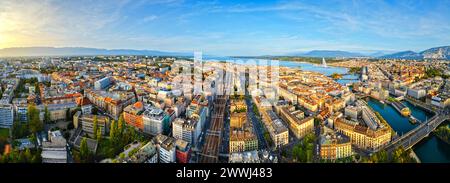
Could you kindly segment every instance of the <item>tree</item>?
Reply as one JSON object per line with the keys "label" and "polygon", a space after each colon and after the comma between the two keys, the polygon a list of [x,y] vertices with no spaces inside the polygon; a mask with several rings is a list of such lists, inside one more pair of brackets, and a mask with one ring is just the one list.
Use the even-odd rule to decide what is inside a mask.
{"label": "tree", "polygon": [[115,120],[112,120],[110,124],[110,136],[111,140],[113,140],[115,136],[115,132],[116,134],[115,129],[116,129]]}
{"label": "tree", "polygon": [[12,131],[12,135],[15,139],[20,138],[22,138],[29,135],[29,129],[28,124],[24,124],[18,121],[15,121],[13,124]]}
{"label": "tree", "polygon": [[41,150],[38,150],[32,158],[30,162],[33,163],[41,163],[42,162],[41,155]]}
{"label": "tree", "polygon": [[26,163],[26,159],[25,154],[22,150],[21,152],[20,150],[17,162],[20,163]]}
{"label": "tree", "polygon": [[87,144],[87,139],[84,137],[81,142],[80,147],[80,161],[83,162],[87,162],[89,157],[89,152],[90,154]]}
{"label": "tree", "polygon": [[39,82],[35,82],[35,94],[38,96],[40,96],[40,89]]}
{"label": "tree", "polygon": [[34,133],[35,133],[42,130],[43,129],[43,125],[41,121],[40,120],[39,114],[39,110],[36,108],[34,104],[30,104],[28,107],[28,119],[30,127],[31,132]]}
{"label": "tree", "polygon": [[96,133],[97,133],[96,137],[97,135],[97,140],[99,144],[102,138],[102,134],[100,129],[101,128],[97,129]]}
{"label": "tree", "polygon": [[122,113],[119,118],[117,128],[119,135],[122,135],[123,134],[124,124],[124,118]]}
{"label": "tree", "polygon": [[34,134],[35,133],[31,134],[30,138],[29,138],[32,143],[36,145],[37,139],[36,135]]}
{"label": "tree", "polygon": [[314,134],[313,133],[309,133],[311,134],[306,135],[301,142],[295,145],[292,151],[293,157],[298,161],[304,163],[309,163],[313,162],[313,156],[314,148],[313,150],[315,140],[316,138]]}
{"label": "tree", "polygon": [[125,159],[125,154],[123,152],[119,154],[119,158],[121,159]]}
{"label": "tree", "polygon": [[392,155],[392,162],[397,163],[414,163],[416,162],[415,159],[414,159],[410,157],[411,152],[410,148],[409,150],[406,150],[401,146],[395,150]]}
{"label": "tree", "polygon": [[97,115],[94,115],[93,120],[93,134],[95,140],[97,137],[98,124],[98,120]]}
{"label": "tree", "polygon": [[381,150],[377,152],[370,157],[369,161],[373,163],[388,163],[390,162],[387,152],[385,150]]}
{"label": "tree", "polygon": [[48,124],[49,122],[50,124],[51,119],[49,110],[48,109],[47,105],[46,104],[44,111],[44,123]]}
{"label": "tree", "polygon": [[28,147],[25,151],[24,155],[25,161],[26,162],[31,162],[32,158],[33,158],[31,152],[29,148]]}

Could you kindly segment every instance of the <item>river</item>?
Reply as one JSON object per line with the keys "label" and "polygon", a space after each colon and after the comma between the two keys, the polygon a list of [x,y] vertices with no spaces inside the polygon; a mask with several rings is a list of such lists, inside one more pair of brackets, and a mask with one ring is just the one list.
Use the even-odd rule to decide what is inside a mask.
{"label": "river", "polygon": [[[450,146],[432,134],[430,134],[429,137],[425,138],[420,142],[413,147],[414,151],[423,163],[450,163]],[[406,116],[404,117],[394,109],[391,105],[383,104],[374,99],[369,99],[368,104],[384,118],[398,135],[401,135],[416,127],[419,124],[411,124]],[[432,114],[423,110],[420,108],[413,105],[406,101],[404,101],[403,104],[410,108],[412,115],[421,121],[425,121],[427,118],[431,118]]]}

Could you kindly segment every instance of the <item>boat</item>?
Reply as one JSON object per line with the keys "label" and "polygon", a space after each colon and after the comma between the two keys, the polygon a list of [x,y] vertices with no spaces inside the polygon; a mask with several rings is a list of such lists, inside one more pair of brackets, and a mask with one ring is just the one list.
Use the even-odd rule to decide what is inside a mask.
{"label": "boat", "polygon": [[406,107],[401,110],[401,114],[406,117],[411,115],[411,112],[409,108],[407,107]]}
{"label": "boat", "polygon": [[410,116],[409,121],[411,124],[416,124],[417,122],[417,120],[415,118],[411,117]]}

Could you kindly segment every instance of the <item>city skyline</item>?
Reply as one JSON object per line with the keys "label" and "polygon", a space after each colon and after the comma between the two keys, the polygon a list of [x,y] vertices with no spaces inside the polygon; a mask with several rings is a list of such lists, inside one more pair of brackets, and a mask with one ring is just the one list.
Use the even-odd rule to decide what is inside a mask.
{"label": "city skyline", "polygon": [[364,53],[380,51],[394,52],[406,50],[419,51],[438,46],[445,46],[450,42],[449,1],[319,1],[313,2],[300,1],[240,2],[229,1],[199,2],[171,0],[139,1],[118,0],[98,3],[81,1],[75,2],[45,1],[41,2],[27,1],[6,1],[0,2],[0,48],[45,46],[54,47],[89,47],[111,49],[124,49],[155,50],[179,52],[187,52],[200,51],[212,55],[278,55],[317,50],[339,50]]}

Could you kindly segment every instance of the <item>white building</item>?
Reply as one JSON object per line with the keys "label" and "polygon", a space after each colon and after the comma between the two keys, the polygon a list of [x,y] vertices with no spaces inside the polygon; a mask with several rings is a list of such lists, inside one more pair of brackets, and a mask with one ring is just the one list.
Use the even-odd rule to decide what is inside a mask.
{"label": "white building", "polygon": [[104,77],[106,78],[103,78],[99,80],[94,83],[94,89],[96,90],[100,90],[104,89],[110,85],[111,83],[110,78],[108,77]]}
{"label": "white building", "polygon": [[359,113],[360,115],[361,109],[358,107],[353,106],[349,106],[345,108],[345,115],[346,117],[350,117],[351,119],[356,121],[358,117]]}
{"label": "white building", "polygon": [[408,95],[417,99],[421,99],[419,98],[425,97],[426,93],[426,90],[424,89],[411,89],[410,87],[407,91],[407,93]]}
{"label": "white building", "polygon": [[151,107],[147,109],[146,109],[143,114],[143,121],[144,127],[143,131],[146,133],[153,135],[158,135],[163,133],[164,129],[164,125],[165,115],[163,110],[159,108],[155,107]]}
{"label": "white building", "polygon": [[157,135],[153,140],[154,142],[157,146],[159,157],[160,164],[161,163],[175,163],[176,161],[176,152],[175,141],[176,141],[174,138],[165,136],[166,135]]}
{"label": "white building", "polygon": [[172,124],[172,133],[174,138],[183,140],[187,142],[193,146],[196,146],[201,133],[201,126],[198,122],[197,120],[190,119],[186,121],[180,118],[177,118]]}
{"label": "white building", "polygon": [[43,164],[44,163],[67,163],[67,146],[66,139],[62,136],[60,131],[55,131],[53,132],[49,132],[49,137],[50,141],[44,142],[42,144],[42,150],[41,155]]}
{"label": "white building", "polygon": [[17,98],[13,99],[13,104],[14,112],[16,120],[17,121],[23,122],[27,122],[27,112],[28,108],[27,99],[25,98]]}
{"label": "white building", "polygon": [[13,108],[11,104],[0,104],[0,127],[4,128],[8,128],[12,127],[14,119],[14,115]]}

